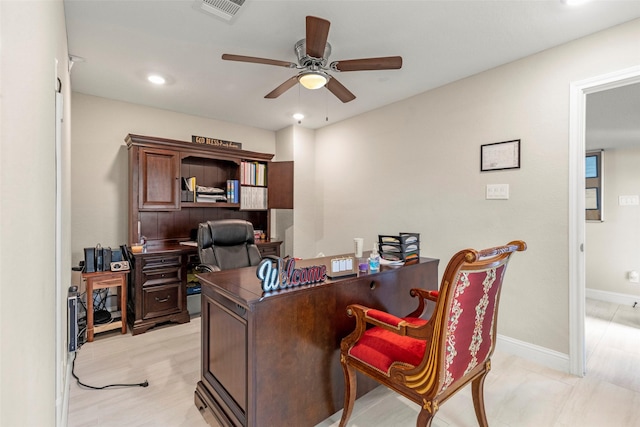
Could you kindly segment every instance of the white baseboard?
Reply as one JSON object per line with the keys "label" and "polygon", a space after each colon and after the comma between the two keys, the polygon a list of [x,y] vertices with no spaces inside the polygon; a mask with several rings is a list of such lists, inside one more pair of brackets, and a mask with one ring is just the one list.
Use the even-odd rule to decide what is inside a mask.
{"label": "white baseboard", "polygon": [[633,306],[635,302],[640,302],[640,295],[635,295],[625,294],[586,288],[586,297],[590,299],[601,301],[609,302],[617,304]]}
{"label": "white baseboard", "polygon": [[62,399],[62,410],[61,415],[60,426],[63,427],[68,425],[68,414],[69,404],[70,386],[72,379],[72,370],[73,366],[72,363],[76,353],[67,353],[67,360],[66,371],[64,381],[64,389]]}
{"label": "white baseboard", "polygon": [[515,355],[555,370],[568,373],[570,370],[569,355],[558,352],[508,337],[502,335],[498,335],[496,347],[499,351]]}
{"label": "white baseboard", "polygon": [[[498,335],[496,346],[498,350],[521,357],[525,359],[562,372],[570,373],[570,364],[569,355],[558,352],[542,347],[501,335]],[[640,303],[640,296],[610,292],[593,289],[586,289],[586,298],[619,304],[632,306],[636,302]]]}

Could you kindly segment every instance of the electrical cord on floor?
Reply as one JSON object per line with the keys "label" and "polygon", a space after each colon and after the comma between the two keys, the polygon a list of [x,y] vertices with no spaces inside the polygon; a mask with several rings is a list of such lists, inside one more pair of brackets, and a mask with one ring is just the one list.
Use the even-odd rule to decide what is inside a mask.
{"label": "electrical cord on floor", "polygon": [[74,355],[72,362],[72,375],[77,381],[78,385],[90,389],[97,390],[101,390],[109,388],[122,387],[147,387],[150,385],[146,379],[143,383],[126,384],[113,384],[102,386],[93,386],[82,383],[79,378],[75,373],[75,362],[77,355],[77,351]]}

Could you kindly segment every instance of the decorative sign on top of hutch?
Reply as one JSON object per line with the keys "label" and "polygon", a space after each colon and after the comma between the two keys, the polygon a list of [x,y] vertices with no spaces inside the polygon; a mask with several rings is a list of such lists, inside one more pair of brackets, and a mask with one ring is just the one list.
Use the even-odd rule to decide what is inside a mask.
{"label": "decorative sign on top of hutch", "polygon": [[236,149],[242,149],[242,143],[235,142],[216,139],[202,136],[198,136],[192,135],[192,141],[193,143],[209,145],[220,147]]}

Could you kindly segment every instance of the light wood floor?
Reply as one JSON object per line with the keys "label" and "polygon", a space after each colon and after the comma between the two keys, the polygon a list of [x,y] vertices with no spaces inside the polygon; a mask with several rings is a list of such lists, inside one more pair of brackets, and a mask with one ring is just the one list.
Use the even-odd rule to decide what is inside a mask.
{"label": "light wood floor", "polygon": [[[586,329],[588,375],[583,379],[548,369],[512,355],[496,352],[492,364],[493,368],[485,383],[485,397],[490,427],[629,427],[640,426],[640,307],[636,308],[588,300]],[[94,426],[207,427],[193,403],[193,391],[199,378],[200,360],[200,318],[195,318],[188,324],[165,327],[136,336],[109,333],[98,337],[94,342],[85,344],[77,354],[75,371],[82,382],[92,385],[149,381],[149,387],[110,389],[98,391],[82,389],[74,382],[70,385],[69,427]],[[355,427],[414,427],[418,406],[380,386],[358,400],[349,425]],[[433,424],[434,427],[477,427],[470,392],[468,388],[442,405]],[[321,423],[317,427],[337,427],[341,411]]]}

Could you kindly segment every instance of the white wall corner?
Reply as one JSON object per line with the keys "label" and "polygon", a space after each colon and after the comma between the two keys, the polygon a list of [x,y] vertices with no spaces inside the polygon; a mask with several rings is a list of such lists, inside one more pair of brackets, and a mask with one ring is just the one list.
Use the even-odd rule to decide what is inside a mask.
{"label": "white wall corner", "polygon": [[569,355],[565,354],[515,339],[498,334],[496,346],[496,349],[502,352],[514,355],[549,368],[566,373],[570,373]]}

